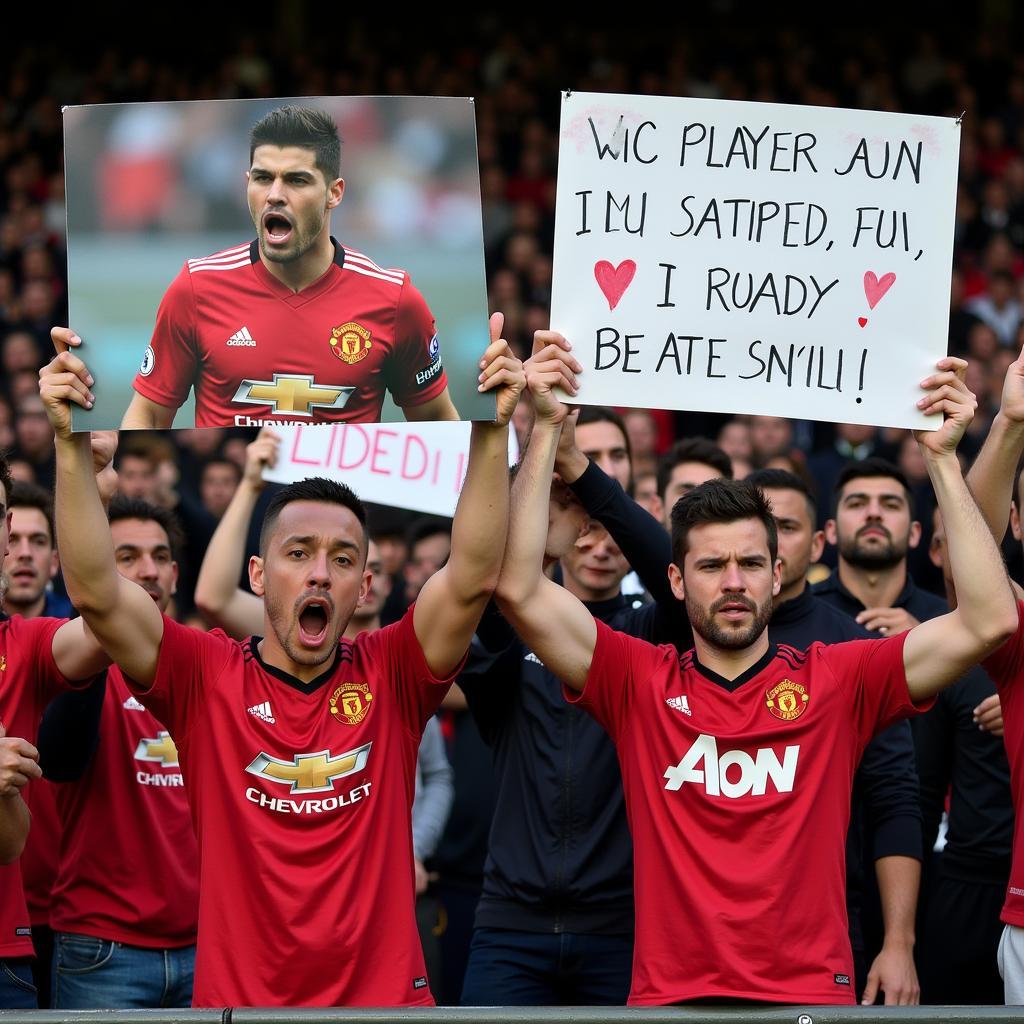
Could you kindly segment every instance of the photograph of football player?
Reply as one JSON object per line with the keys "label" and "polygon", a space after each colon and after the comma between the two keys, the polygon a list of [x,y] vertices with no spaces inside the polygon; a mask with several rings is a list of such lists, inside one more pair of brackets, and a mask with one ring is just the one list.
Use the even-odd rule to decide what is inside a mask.
{"label": "photograph of football player", "polygon": [[[135,252],[137,266],[124,281],[144,273],[148,313],[132,310],[131,344],[106,293],[72,241],[70,265],[72,308],[85,296],[82,337],[110,339],[122,354],[115,368],[89,354],[99,379],[109,383],[97,396],[97,411],[76,413],[75,428],[110,426],[139,430],[183,426],[216,427],[493,418],[493,398],[476,393],[477,363],[464,342],[473,333],[476,348],[486,328],[481,235],[476,270],[465,218],[453,217],[462,250],[455,263],[439,233],[441,213],[429,210],[432,172],[412,167],[401,150],[403,98],[383,97],[352,107],[353,100],[217,101],[206,104],[130,104],[107,125],[100,152],[124,135],[139,143],[160,128],[170,136],[162,172],[136,166],[135,156],[97,155],[103,169],[92,186],[102,211],[86,215],[83,196],[69,195],[69,231],[97,246],[97,264]],[[104,197],[111,181],[130,173],[164,178],[185,225],[174,223],[179,212],[158,205],[143,218]],[[451,142],[448,122],[427,123],[431,107],[415,107],[418,130],[429,133],[433,144],[466,153],[466,135]],[[81,108],[83,125],[69,121],[69,161],[83,150],[87,122],[94,136],[102,127],[94,108]],[[465,295],[452,302],[455,289],[472,292],[478,278],[479,290],[467,319]],[[408,229],[396,220],[396,192],[409,219]],[[203,115],[224,125],[221,135],[213,139]],[[195,131],[201,135],[188,152],[179,136]],[[392,260],[419,267],[415,284],[409,270],[389,266]],[[247,238],[238,230],[246,213],[255,231]],[[451,188],[468,188],[465,170]],[[454,124],[461,110],[441,112]],[[154,183],[150,202],[164,195]],[[418,284],[438,299],[429,304]]]}

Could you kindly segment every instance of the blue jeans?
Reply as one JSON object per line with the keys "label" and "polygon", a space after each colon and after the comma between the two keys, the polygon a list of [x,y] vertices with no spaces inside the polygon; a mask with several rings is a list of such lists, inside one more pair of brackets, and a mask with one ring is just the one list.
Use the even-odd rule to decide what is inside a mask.
{"label": "blue jeans", "polygon": [[464,1006],[624,1005],[629,994],[633,949],[633,935],[608,936],[571,933],[531,933],[478,927],[473,934],[461,1001]]}
{"label": "blue jeans", "polygon": [[33,979],[32,971],[29,959],[0,959],[0,1009],[38,1009],[37,991]]}
{"label": "blue jeans", "polygon": [[58,932],[55,936],[53,968],[53,994],[52,1005],[54,1009],[117,1009],[187,1007],[191,1005],[195,954],[195,946],[169,949],[149,949],[79,934]]}

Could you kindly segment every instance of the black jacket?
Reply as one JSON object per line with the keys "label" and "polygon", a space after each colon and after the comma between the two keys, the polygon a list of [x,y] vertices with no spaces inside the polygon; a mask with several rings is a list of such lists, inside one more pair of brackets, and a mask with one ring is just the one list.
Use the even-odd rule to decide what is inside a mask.
{"label": "black jacket", "polygon": [[[476,926],[547,933],[633,933],[632,845],[627,825],[620,770],[613,741],[590,715],[564,701],[560,682],[512,632],[493,605],[488,608],[477,634],[487,656],[477,655],[458,678],[481,734],[493,750],[497,790]],[[596,618],[628,633],[635,624],[636,613],[621,596],[588,606]]]}

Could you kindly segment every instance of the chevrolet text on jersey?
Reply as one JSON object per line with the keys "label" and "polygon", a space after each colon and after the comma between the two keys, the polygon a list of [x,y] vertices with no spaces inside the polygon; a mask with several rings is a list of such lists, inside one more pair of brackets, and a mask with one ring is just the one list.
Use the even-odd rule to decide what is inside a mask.
{"label": "chevrolet text on jersey", "polygon": [[755,757],[740,749],[730,750],[719,755],[716,737],[701,733],[676,766],[669,765],[664,772],[665,790],[678,791],[686,783],[701,783],[707,794],[713,796],[723,796],[734,799],[748,795],[765,796],[769,779],[778,793],[792,793],[800,745],[786,747],[781,763],[773,748],[758,748]]}

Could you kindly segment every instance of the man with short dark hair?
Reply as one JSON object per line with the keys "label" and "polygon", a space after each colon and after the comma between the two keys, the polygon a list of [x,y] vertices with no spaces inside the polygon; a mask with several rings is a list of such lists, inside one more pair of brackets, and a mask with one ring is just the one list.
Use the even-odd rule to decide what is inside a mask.
{"label": "man with short dark hair", "polygon": [[258,238],[205,257],[188,260],[162,299],[151,341],[134,382],[135,393],[121,424],[127,428],[168,427],[194,385],[196,403],[195,426],[259,426],[276,423],[378,421],[386,391],[410,420],[458,419],[458,414],[449,396],[434,319],[425,301],[404,270],[382,268],[365,255],[340,244],[330,234],[330,214],[342,201],[346,183],[340,176],[340,142],[336,126],[326,113],[291,105],[269,112],[251,131],[247,200]]}
{"label": "man with short dark hair", "polygon": [[[564,380],[532,372],[528,376],[536,413],[533,435],[515,485],[515,508],[496,596],[500,607],[535,655],[563,681],[567,698],[579,702],[608,730],[618,748],[634,844],[637,935],[630,1003],[653,1005],[708,998],[804,1003],[852,1003],[852,963],[843,896],[842,844],[849,815],[850,785],[861,751],[874,733],[911,713],[1012,633],[1015,609],[1001,560],[963,481],[955,450],[976,404],[960,378],[963,361],[943,360],[925,383],[924,412],[945,416],[941,428],[918,435],[934,486],[950,521],[954,573],[965,590],[959,610],[899,637],[811,647],[806,653],[772,644],[765,628],[781,584],[775,519],[759,488],[740,482],[711,480],[680,500],[673,511],[673,561],[668,570],[673,592],[685,605],[695,636],[695,649],[681,659],[671,647],[658,648],[609,629],[541,571],[547,489],[565,409],[551,391]],[[796,891],[792,871],[805,872]]]}
{"label": "man with short dark hair", "polygon": [[[165,726],[134,697],[119,668],[113,666],[89,689],[59,696],[46,711],[40,731],[39,748],[47,777],[54,780],[62,829],[50,917],[54,934],[52,1006],[59,1009],[105,1009],[186,1006],[191,1002],[198,910],[198,852],[176,746]],[[107,513],[118,573],[142,587],[162,613],[174,594],[178,571],[175,557],[184,537],[171,512],[139,499],[114,497]]]}
{"label": "man with short dark hair", "polygon": [[55,543],[52,502],[49,492],[35,484],[16,482],[12,487],[9,504],[12,515],[8,552],[3,567],[9,580],[3,603],[5,612],[31,618],[41,615],[64,617],[70,614],[71,608],[66,599],[53,593],[49,586],[59,570],[59,559]]}
{"label": "man with short dark hair", "polygon": [[71,403],[90,404],[93,375],[67,347],[77,342],[71,330],[53,329],[59,353],[40,373],[40,389],[55,431],[58,469],[57,525],[67,556],[64,567],[70,596],[90,628],[118,664],[135,696],[165,723],[177,743],[200,848],[200,910],[194,1006],[355,1005],[428,1005],[432,1003],[415,924],[411,806],[417,748],[424,726],[451,684],[499,575],[508,512],[507,427],[524,382],[522,367],[500,335],[502,317],[494,314],[479,389],[496,394],[497,423],[473,423],[467,474],[454,522],[451,558],[421,589],[417,602],[399,623],[346,641],[341,636],[369,587],[366,517],[362,504],[344,484],[310,479],[278,491],[264,515],[259,551],[248,563],[251,587],[264,601],[264,635],[240,642],[180,625],[161,615],[147,591],[117,574],[82,436],[71,433]]}
{"label": "man with short dark hair", "polygon": [[679,497],[710,479],[733,479],[731,459],[713,442],[701,436],[678,441],[659,461],[657,476],[657,487],[663,510],[665,525],[669,528],[671,511]]}

